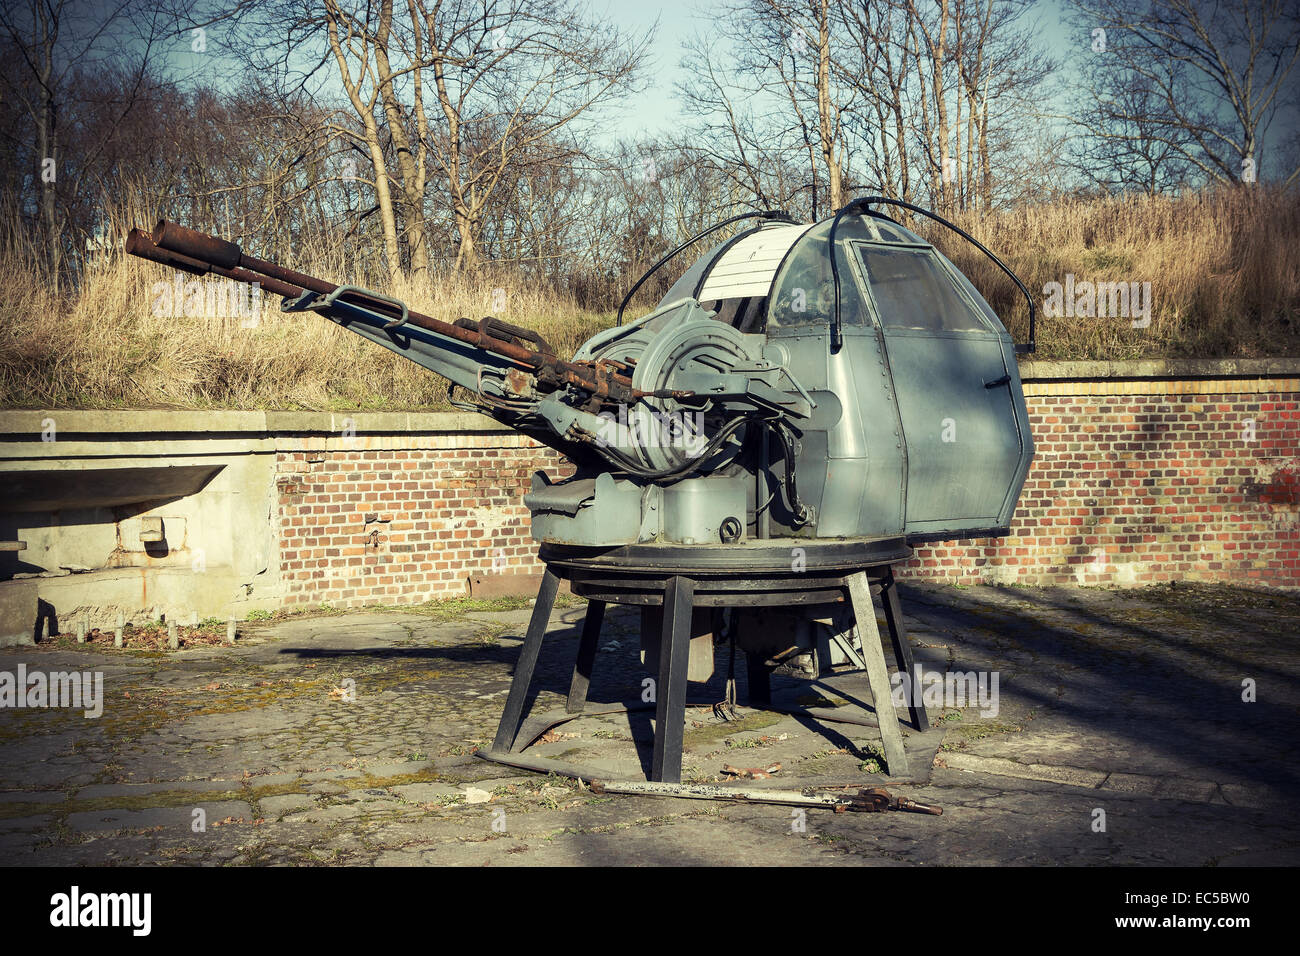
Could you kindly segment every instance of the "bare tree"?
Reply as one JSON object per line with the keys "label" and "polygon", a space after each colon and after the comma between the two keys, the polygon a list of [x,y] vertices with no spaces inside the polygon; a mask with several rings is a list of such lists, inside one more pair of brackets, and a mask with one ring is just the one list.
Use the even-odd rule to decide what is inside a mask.
{"label": "bare tree", "polygon": [[[75,165],[64,162],[62,125],[70,108],[78,104],[69,101],[77,73],[97,68],[122,71],[128,81],[120,87],[121,99],[116,105],[119,124],[148,83],[150,60],[163,35],[174,32],[175,14],[165,4],[151,4],[141,0],[116,0],[100,6],[77,3],[73,0],[28,0],[24,4],[0,5],[0,30],[23,69],[0,72],[9,96],[20,104],[35,136],[29,158],[35,202],[53,273],[57,278],[62,255],[64,218],[59,209],[59,177],[68,169],[91,169],[107,139],[81,142]],[[108,124],[106,135],[114,133],[117,123]],[[62,190],[75,195],[77,188]]]}
{"label": "bare tree", "polygon": [[844,83],[836,65],[842,58],[838,0],[738,0],[717,10],[712,32],[728,38],[728,43],[695,39],[688,47],[686,64],[692,78],[681,89],[688,110],[711,132],[721,136],[762,205],[776,191],[784,206],[793,200],[788,187],[775,189],[763,170],[796,168],[795,155],[803,155],[802,172],[797,188],[807,193],[806,203],[814,214],[843,205],[848,162],[844,122],[853,105],[856,86]]}
{"label": "bare tree", "polygon": [[[1104,31],[1104,55],[1098,57],[1089,94],[1103,121],[1087,128],[1108,137],[1137,136],[1142,144],[1115,157],[1120,163],[1144,156],[1166,162],[1175,155],[1195,169],[1205,181],[1252,182],[1263,173],[1266,158],[1263,148],[1267,131],[1279,108],[1296,109],[1294,73],[1300,54],[1300,10],[1290,0],[1073,0],[1081,27]],[[1278,162],[1275,176],[1289,185],[1300,178],[1300,164]]]}
{"label": "bare tree", "polygon": [[592,122],[598,108],[635,88],[650,36],[631,37],[566,0],[511,0],[505,3],[472,0],[413,0],[414,29],[423,31],[423,61],[432,78],[435,101],[428,135],[432,158],[450,206],[458,241],[456,268],[471,269],[477,264],[485,211],[508,176],[512,164],[547,143],[554,151],[552,162],[560,163],[581,154],[576,137],[579,124]]}
{"label": "bare tree", "polygon": [[[338,0],[323,0],[323,17],[330,51],[335,61],[341,83],[361,125],[360,139],[374,170],[373,186],[383,234],[386,257],[390,273],[397,274],[401,269],[396,219],[388,169],[377,112],[386,81],[379,80],[372,58],[379,43],[378,26],[370,21],[371,7],[366,7],[359,15],[343,7]],[[392,5],[384,4],[390,14]]]}

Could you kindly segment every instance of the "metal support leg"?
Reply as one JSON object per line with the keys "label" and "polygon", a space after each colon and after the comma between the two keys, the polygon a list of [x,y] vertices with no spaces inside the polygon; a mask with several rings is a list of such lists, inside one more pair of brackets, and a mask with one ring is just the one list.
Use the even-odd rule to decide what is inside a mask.
{"label": "metal support leg", "polygon": [[889,680],[868,579],[865,572],[858,572],[844,578],[860,637],[871,692],[882,739],[889,774],[894,776],[908,773],[908,764],[896,712],[893,705]]}
{"label": "metal support leg", "polygon": [[495,753],[507,753],[512,749],[521,723],[525,704],[540,650],[558,590],[559,579],[548,567],[544,574],[506,703],[491,750]]}
{"label": "metal support leg", "polygon": [[566,707],[567,713],[581,713],[585,706],[606,605],[603,601],[589,600],[585,617]]}
{"label": "metal support leg", "polygon": [[911,648],[903,621],[896,584],[890,567],[881,582],[881,598],[895,656],[913,691],[908,695],[910,717],[914,728],[921,732],[929,731],[930,725],[922,697],[914,691],[918,686],[915,680],[915,666]]}
{"label": "metal support leg", "polygon": [[667,582],[664,599],[663,630],[660,642],[659,673],[656,688],[656,718],[651,780],[657,782],[680,783],[681,775],[685,706],[694,586],[694,582],[689,578],[674,576]]}

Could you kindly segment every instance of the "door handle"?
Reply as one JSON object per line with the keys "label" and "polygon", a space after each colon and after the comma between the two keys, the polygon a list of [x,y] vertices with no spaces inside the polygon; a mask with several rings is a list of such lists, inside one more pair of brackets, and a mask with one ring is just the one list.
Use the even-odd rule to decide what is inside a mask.
{"label": "door handle", "polygon": [[993,389],[1010,383],[1011,379],[1010,375],[1006,374],[1000,378],[993,381],[983,383],[986,389]]}

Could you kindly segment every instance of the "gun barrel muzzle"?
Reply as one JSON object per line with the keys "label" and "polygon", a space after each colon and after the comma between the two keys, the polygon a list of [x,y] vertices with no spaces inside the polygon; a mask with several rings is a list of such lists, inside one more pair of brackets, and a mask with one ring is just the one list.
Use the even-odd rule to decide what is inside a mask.
{"label": "gun barrel muzzle", "polygon": [[242,251],[238,245],[166,220],[159,220],[153,229],[151,237],[154,245],[169,251],[227,269],[240,267],[242,258]]}

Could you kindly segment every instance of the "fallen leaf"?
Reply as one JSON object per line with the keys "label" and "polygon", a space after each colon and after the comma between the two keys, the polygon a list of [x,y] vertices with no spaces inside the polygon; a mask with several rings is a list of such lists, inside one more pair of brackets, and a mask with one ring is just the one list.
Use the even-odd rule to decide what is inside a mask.
{"label": "fallen leaf", "polygon": [[736,768],[725,764],[722,772],[727,775],[750,779],[766,779],[779,772],[782,768],[781,763],[774,763],[764,768]]}
{"label": "fallen leaf", "polygon": [[539,742],[546,743],[552,743],[560,741],[578,738],[581,734],[573,733],[564,733],[553,730],[548,731],[539,738]]}

